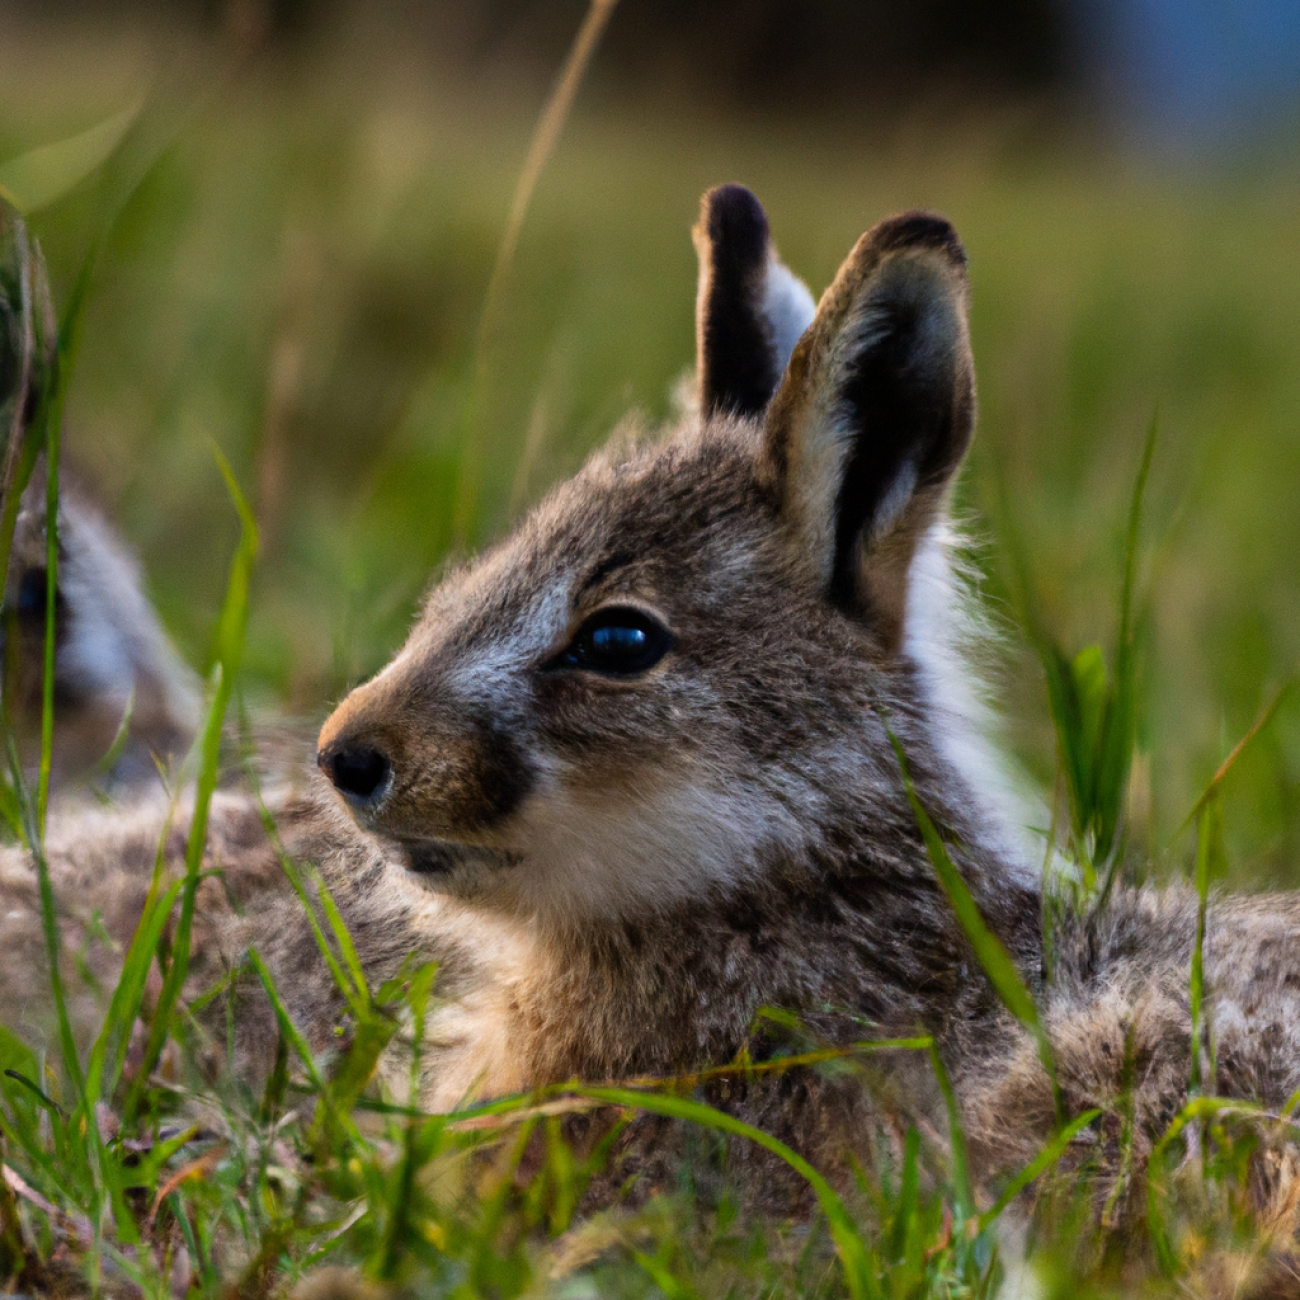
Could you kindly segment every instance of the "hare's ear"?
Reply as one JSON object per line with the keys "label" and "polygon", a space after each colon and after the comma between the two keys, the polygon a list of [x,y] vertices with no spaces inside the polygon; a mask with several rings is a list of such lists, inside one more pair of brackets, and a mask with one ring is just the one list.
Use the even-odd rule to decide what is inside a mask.
{"label": "hare's ear", "polygon": [[809,290],[776,258],[765,213],[754,195],[742,185],[720,186],[705,193],[693,237],[699,260],[697,307],[697,364],[701,413],[706,417],[727,413],[750,417],[761,414],[771,398],[796,342],[814,317],[815,305]]}
{"label": "hare's ear", "polygon": [[918,545],[942,507],[947,488],[968,446],[974,422],[974,381],[968,334],[965,254],[953,228],[938,216],[913,212],[884,221],[861,238],[820,303],[814,323],[799,343],[764,422],[764,468],[774,482],[799,558],[829,600],[852,616],[870,619],[888,648],[897,647],[902,631],[909,567]]}

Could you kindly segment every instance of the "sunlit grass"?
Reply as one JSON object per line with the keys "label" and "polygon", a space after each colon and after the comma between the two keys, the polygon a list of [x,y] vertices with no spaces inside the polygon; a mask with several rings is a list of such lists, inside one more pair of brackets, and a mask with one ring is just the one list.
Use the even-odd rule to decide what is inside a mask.
{"label": "sunlit grass", "polygon": [[[1020,614],[1032,588],[1057,687],[1050,714],[1040,673],[1023,672],[1006,687],[1019,747],[1044,786],[1068,757],[1060,847],[1075,862],[1087,905],[1113,868],[1171,874],[1190,864],[1191,840],[1165,848],[1189,806],[1196,811],[1195,879],[1203,902],[1212,876],[1294,880],[1300,721],[1286,711],[1195,799],[1300,652],[1299,518],[1290,504],[1300,372],[1293,306],[1300,296],[1295,187],[1264,172],[1211,182],[1129,172],[1083,149],[1053,160],[997,128],[959,127],[954,141],[805,124],[694,123],[682,110],[587,112],[555,156],[497,293],[497,322],[486,354],[477,326],[534,105],[431,92],[393,50],[383,77],[328,50],[283,81],[264,68],[208,97],[129,200],[103,249],[68,407],[71,469],[94,481],[140,547],[157,598],[180,642],[216,683],[199,781],[211,793],[221,721],[233,689],[310,714],[392,652],[426,580],[456,545],[490,541],[511,510],[569,471],[628,408],[665,416],[672,384],[690,360],[694,268],[687,232],[699,190],[725,178],[749,181],[766,201],[786,259],[820,288],[861,228],[898,206],[933,205],[953,216],[970,249],[984,421],[962,506],[986,513],[978,530],[1014,532],[1024,572],[990,587]],[[1256,1115],[1195,1094],[1156,1148],[1141,1221],[1122,1224],[1080,1167],[1052,1176],[1083,1124],[1076,1119],[992,1202],[975,1204],[956,1120],[946,1136],[909,1133],[843,1196],[789,1150],[677,1088],[554,1090],[451,1117],[422,1115],[369,1083],[378,1055],[398,1034],[417,1040],[437,975],[426,966],[371,990],[327,892],[285,860],[348,1013],[348,1033],[333,1056],[314,1058],[256,952],[248,958],[281,1027],[281,1053],[262,1094],[199,1069],[195,1024],[179,1001],[185,945],[174,942],[142,1059],[128,1068],[127,1047],[166,917],[193,905],[197,849],[184,882],[157,881],[93,1049],[42,1060],[7,1030],[0,1037],[0,1124],[11,1181],[0,1185],[0,1272],[29,1288],[135,1287],[147,1295],[272,1295],[329,1262],[378,1284],[449,1296],[960,1296],[992,1294],[1004,1269],[998,1219],[1033,1177],[1041,1178],[1028,1245],[1049,1294],[1179,1294],[1200,1285],[1204,1260],[1244,1259],[1261,1247],[1243,1195]],[[816,1209],[794,1225],[755,1222],[727,1189],[683,1166],[681,1186],[616,1215],[582,1216],[582,1194],[611,1151],[574,1152],[563,1121],[591,1104],[660,1114],[729,1142],[763,1144],[810,1185]],[[103,220],[103,188],[89,182],[34,218],[65,301]],[[122,103],[76,103],[77,88],[28,75],[21,87],[62,86],[49,118],[94,132]],[[1004,953],[974,944],[996,988],[1040,1038],[1036,1008]],[[212,440],[250,493],[266,547],[252,570],[252,516],[213,491]],[[1142,436],[1158,406],[1162,437],[1140,549],[1133,481],[1148,474]],[[0,127],[0,158],[45,141],[30,103]],[[11,807],[37,806],[14,768]],[[937,836],[927,837],[937,871],[952,867]],[[179,1074],[152,1071],[170,1041]],[[1188,985],[1200,1006],[1199,942]],[[4,58],[51,58],[39,44]]]}

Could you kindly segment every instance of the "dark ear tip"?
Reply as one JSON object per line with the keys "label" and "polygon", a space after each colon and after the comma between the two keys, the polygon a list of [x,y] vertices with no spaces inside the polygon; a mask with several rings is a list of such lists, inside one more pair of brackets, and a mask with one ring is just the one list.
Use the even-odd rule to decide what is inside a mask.
{"label": "dark ear tip", "polygon": [[870,233],[870,242],[881,254],[916,249],[928,249],[943,253],[958,269],[965,271],[967,264],[967,255],[960,239],[952,225],[943,217],[927,211],[913,210],[888,218],[877,225]]}
{"label": "dark ear tip", "polygon": [[701,201],[701,222],[711,243],[716,245],[723,241],[746,247],[761,245],[765,251],[769,232],[768,222],[764,211],[756,196],[745,186],[735,183],[730,183],[715,187],[706,192]]}

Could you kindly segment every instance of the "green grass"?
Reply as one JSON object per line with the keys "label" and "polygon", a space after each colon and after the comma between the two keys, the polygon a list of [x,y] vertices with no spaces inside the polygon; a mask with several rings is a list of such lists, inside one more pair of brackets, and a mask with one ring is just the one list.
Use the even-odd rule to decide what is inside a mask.
{"label": "green grass", "polygon": [[[398,646],[424,584],[450,554],[486,543],[634,408],[657,420],[692,354],[693,259],[688,234],[699,192],[722,179],[744,179],[764,198],[785,258],[819,290],[863,227],[900,206],[931,205],[953,217],[970,250],[982,421],[960,502],[986,552],[989,599],[1014,624],[1000,687],[1013,746],[1044,791],[1062,768],[1056,838],[1091,893],[1113,867],[1236,883],[1296,885],[1300,851],[1300,716],[1288,696],[1232,764],[1223,761],[1300,662],[1300,525],[1292,485],[1300,476],[1300,204],[1287,168],[1262,160],[1211,176],[1176,174],[1061,137],[1029,121],[921,124],[695,121],[687,108],[588,95],[541,180],[483,352],[476,352],[484,296],[537,104],[527,94],[423,75],[393,47],[362,42],[226,79],[216,56],[187,47],[173,58],[117,160],[33,215],[60,301],[78,301],[78,274],[98,250],[67,407],[67,471],[91,483],[140,550],[153,595],[187,656],[216,681],[201,781],[210,790],[228,700],[315,717]],[[991,1294],[1002,1274],[996,1206],[975,1207],[961,1167],[962,1133],[908,1137],[845,1198],[782,1150],[821,1206],[809,1225],[754,1224],[701,1172],[634,1213],[574,1220],[584,1185],[605,1156],[580,1156],[563,1141],[562,1114],[595,1102],[668,1114],[699,1128],[705,1168],[718,1141],[774,1143],[678,1092],[549,1092],[451,1118],[422,1116],[365,1090],[377,1054],[394,1034],[418,1034],[435,971],[423,969],[371,990],[335,911],[294,876],[350,1013],[351,1035],[333,1059],[313,1060],[254,953],[252,961],[281,1020],[281,1060],[262,1095],[178,1063],[170,1080],[127,1064],[127,1046],[165,917],[192,904],[198,856],[185,882],[157,882],[91,1055],[45,1060],[0,1031],[0,1132],[19,1185],[0,1184],[0,1274],[56,1290],[63,1275],[164,1296],[177,1278],[201,1294],[270,1295],[325,1263],[347,1264],[378,1285],[445,1296],[973,1296]],[[1201,1285],[1205,1259],[1248,1256],[1255,1232],[1241,1189],[1257,1135],[1240,1108],[1197,1095],[1156,1150],[1137,1242],[1099,1225],[1083,1179],[1050,1177],[1069,1128],[1025,1172],[1044,1176],[1029,1245],[1048,1295],[1177,1294]],[[27,154],[1,181],[41,198],[109,154],[141,84],[140,44],[28,37],[0,43],[0,159]],[[175,1001],[185,963],[179,938],[144,1059],[197,1045],[198,1028]],[[212,443],[249,492],[264,546],[254,569],[249,513],[229,508]],[[18,784],[10,810],[39,845],[41,804]],[[1035,1009],[1011,970],[1005,996],[1029,1025]],[[75,150],[43,159],[25,151],[78,132]],[[1157,411],[1160,441],[1146,477],[1143,437]],[[1208,1156],[1194,1170],[1180,1160],[1191,1132]],[[1134,485],[1141,470],[1147,503],[1139,532]],[[209,1124],[176,1129],[200,1100]],[[1199,959],[1187,977],[1199,1008]]]}

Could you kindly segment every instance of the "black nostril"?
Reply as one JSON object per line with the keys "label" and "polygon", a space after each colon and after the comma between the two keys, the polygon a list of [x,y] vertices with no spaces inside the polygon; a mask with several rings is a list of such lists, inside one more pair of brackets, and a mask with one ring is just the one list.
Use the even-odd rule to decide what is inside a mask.
{"label": "black nostril", "polygon": [[391,764],[384,754],[372,748],[356,748],[331,752],[323,751],[318,757],[318,761],[338,790],[345,795],[360,801],[370,801],[385,787],[391,772]]}

